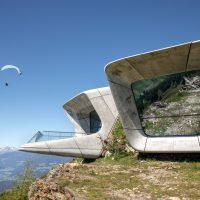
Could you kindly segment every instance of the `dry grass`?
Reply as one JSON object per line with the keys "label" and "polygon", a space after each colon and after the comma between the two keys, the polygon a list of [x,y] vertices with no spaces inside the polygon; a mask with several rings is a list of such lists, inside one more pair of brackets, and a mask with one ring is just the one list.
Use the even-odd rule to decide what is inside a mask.
{"label": "dry grass", "polygon": [[[200,193],[199,189],[200,179],[200,166],[199,157],[192,160],[170,161],[170,159],[166,160],[161,160],[153,158],[141,158],[136,154],[117,159],[109,158],[101,158],[94,162],[86,164],[82,164],[77,161],[73,161],[77,164],[66,164],[58,166],[50,175],[50,179],[48,179],[49,175],[47,177],[48,181],[56,182],[60,187],[66,187],[72,191],[77,199],[127,199],[196,199],[200,199]],[[66,173],[59,173],[62,171]]]}

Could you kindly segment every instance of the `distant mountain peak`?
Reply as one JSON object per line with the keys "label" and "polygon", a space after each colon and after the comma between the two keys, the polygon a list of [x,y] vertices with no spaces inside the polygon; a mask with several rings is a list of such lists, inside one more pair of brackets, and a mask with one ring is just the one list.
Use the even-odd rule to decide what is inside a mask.
{"label": "distant mountain peak", "polygon": [[12,147],[6,146],[4,147],[0,147],[0,153],[4,153],[9,152],[17,151],[17,148],[16,147]]}

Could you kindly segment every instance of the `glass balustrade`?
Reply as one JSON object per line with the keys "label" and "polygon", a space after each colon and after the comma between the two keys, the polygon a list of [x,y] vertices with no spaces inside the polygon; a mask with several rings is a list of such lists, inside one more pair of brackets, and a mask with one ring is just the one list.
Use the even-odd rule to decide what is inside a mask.
{"label": "glass balustrade", "polygon": [[75,132],[66,132],[50,131],[38,131],[31,139],[28,143],[32,143],[36,142],[47,141],[56,140],[63,139],[72,138],[74,136]]}

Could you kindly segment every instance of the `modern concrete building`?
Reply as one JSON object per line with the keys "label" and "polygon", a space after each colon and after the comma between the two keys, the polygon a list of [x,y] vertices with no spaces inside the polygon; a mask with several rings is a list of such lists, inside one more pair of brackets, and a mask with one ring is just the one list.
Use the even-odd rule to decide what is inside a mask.
{"label": "modern concrete building", "polygon": [[[138,81],[155,78],[156,77],[161,77],[165,75],[170,75],[178,73],[189,72],[196,70],[200,70],[200,40],[179,45],[146,53],[123,58],[110,63],[106,66],[105,70],[107,77],[115,103],[119,112],[119,115],[126,133],[127,138],[132,147],[139,152],[157,152],[161,153],[168,152],[200,152],[200,139],[199,130],[190,135],[176,135],[176,133],[172,136],[150,136],[145,133],[138,110],[134,96],[133,88],[133,84]],[[198,107],[200,104],[200,98],[197,99]],[[199,121],[199,115],[196,115],[198,119]]]}
{"label": "modern concrete building", "polygon": [[[21,146],[20,150],[23,151],[78,157],[91,158],[96,158],[101,155],[104,145],[104,141],[109,136],[118,116],[118,112],[128,140],[131,146],[136,150],[140,152],[172,153],[193,152],[200,152],[200,52],[200,41],[196,41],[137,55],[123,58],[110,63],[106,66],[105,71],[109,82],[110,88],[102,88],[86,91],[78,95],[69,101],[63,106],[69,119],[74,127],[75,133],[53,132],[39,132],[32,138],[28,144]],[[169,93],[178,94],[177,101],[181,99],[185,104],[180,105],[180,102],[168,102],[166,106],[162,101],[167,95],[169,99]],[[166,124],[173,124],[178,126],[184,124],[186,128],[177,128],[167,127]],[[149,133],[146,128],[147,121],[153,127]],[[183,98],[183,94],[190,94],[191,99]],[[196,81],[197,87],[189,84],[194,80]],[[160,126],[155,128],[155,124],[162,122]],[[146,112],[147,108],[152,108],[151,112]],[[146,120],[153,118],[152,122]],[[162,99],[159,103],[155,101]],[[172,110],[167,110],[170,106]],[[185,81],[185,85],[181,84]],[[195,125],[191,128],[191,124]],[[177,130],[181,131],[178,134]],[[167,131],[171,132],[168,135]]]}
{"label": "modern concrete building", "polygon": [[107,138],[111,131],[115,123],[118,116],[118,112],[112,97],[109,86],[104,88],[95,89],[86,91],[76,96],[63,105],[65,111],[75,130],[74,135],[72,133],[58,132],[39,132],[31,139],[29,143],[21,146],[19,150],[24,151],[37,153],[58,155],[67,156],[89,158],[96,158],[100,156],[102,152],[104,143],[103,141]]}

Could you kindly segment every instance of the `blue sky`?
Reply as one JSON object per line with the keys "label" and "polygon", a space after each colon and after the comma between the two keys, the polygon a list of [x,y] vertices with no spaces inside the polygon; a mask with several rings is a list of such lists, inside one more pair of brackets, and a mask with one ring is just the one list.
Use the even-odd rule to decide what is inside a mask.
{"label": "blue sky", "polygon": [[[11,64],[21,67],[24,76],[18,77],[11,73],[5,72],[0,74],[0,146],[10,145],[11,146],[18,146],[24,143],[34,134],[36,130],[53,130],[70,131],[72,128],[65,115],[62,106],[66,101],[78,93],[93,88],[106,86],[107,82],[104,73],[104,66],[111,61],[123,57],[180,43],[200,39],[200,1],[196,0],[169,0],[165,1],[147,0],[103,0],[99,1],[89,0],[20,0],[16,1],[10,0],[0,0],[0,66]],[[10,86],[5,88],[4,83],[8,78]]]}

